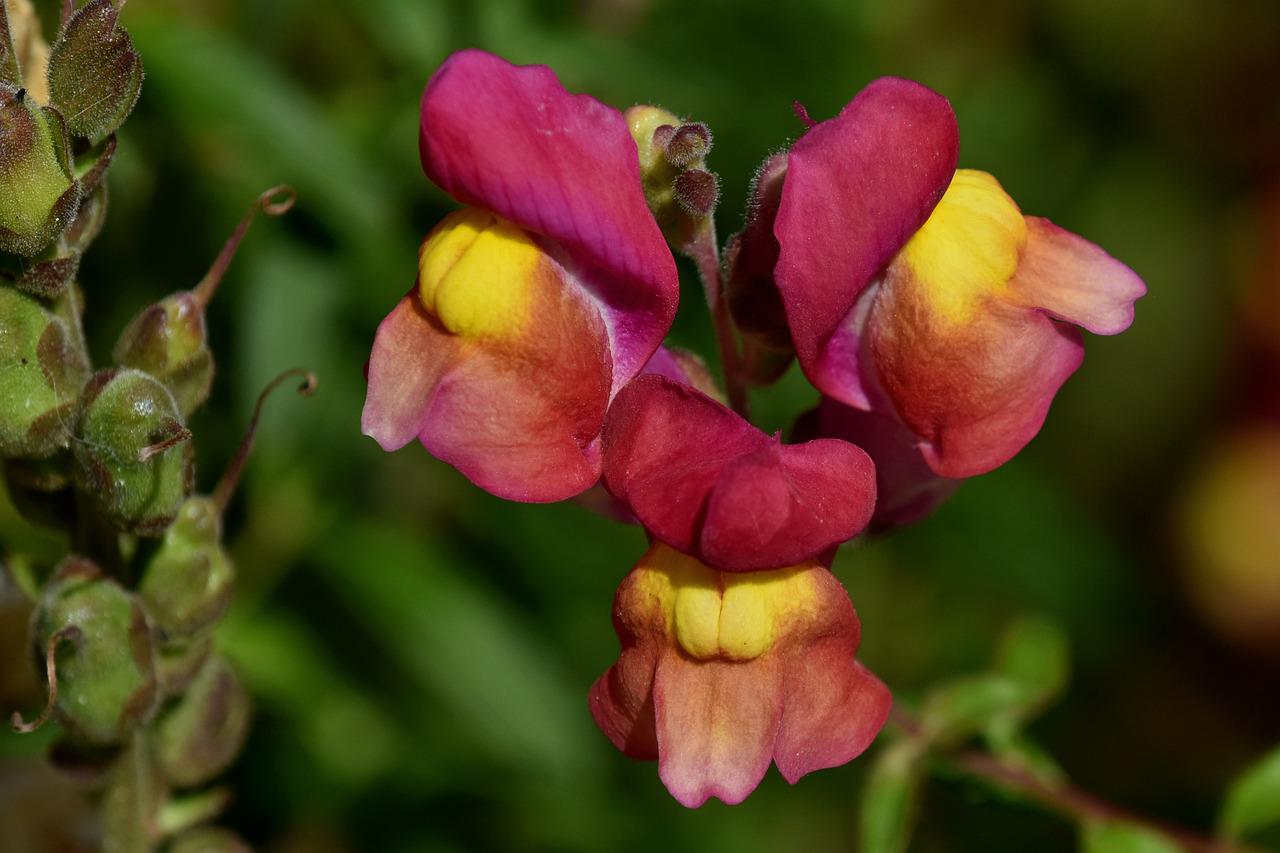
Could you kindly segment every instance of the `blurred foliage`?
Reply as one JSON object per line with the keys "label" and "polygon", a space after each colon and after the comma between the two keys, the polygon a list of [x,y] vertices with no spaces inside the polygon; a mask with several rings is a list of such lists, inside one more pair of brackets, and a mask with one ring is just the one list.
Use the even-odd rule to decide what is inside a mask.
{"label": "blurred foliage", "polygon": [[[262,849],[283,851],[642,850],[659,837],[667,850],[854,850],[858,832],[857,793],[875,755],[788,787],[774,773],[744,805],[685,811],[662,790],[654,767],[624,760],[591,725],[585,691],[617,654],[609,619],[613,588],[642,550],[643,536],[571,506],[516,506],[483,494],[415,446],[389,456],[359,434],[363,366],[376,324],[412,282],[418,240],[452,203],[422,177],[416,150],[417,103],[426,77],[451,50],[471,45],[556,68],[567,85],[619,106],[651,101],[710,124],[718,141],[709,166],[722,176],[721,236],[739,228],[752,169],[801,130],[789,107],[798,98],[816,119],[831,115],[875,75],[913,76],[950,97],[961,120],[963,165],[992,170],[1024,208],[1100,242],[1149,282],[1132,331],[1114,339],[1090,339],[1087,363],[1061,393],[1042,435],[1012,464],[966,485],[935,517],[888,540],[846,546],[835,566],[863,618],[863,659],[913,705],[936,683],[982,668],[1002,623],[1031,610],[1060,624],[1074,652],[1071,690],[1032,728],[1080,786],[1161,818],[1208,828],[1228,781],[1280,739],[1280,647],[1240,644],[1202,619],[1194,588],[1180,587],[1177,497],[1191,469],[1238,417],[1253,413],[1259,366],[1242,333],[1244,306],[1280,304],[1254,295],[1280,287],[1260,251],[1279,241],[1263,232],[1280,177],[1280,19],[1273,0],[984,0],[705,0],[134,0],[122,14],[143,58],[148,77],[110,174],[111,214],[81,273],[102,360],[135,306],[196,282],[249,201],[266,185],[296,185],[300,204],[287,220],[256,226],[210,309],[210,335],[220,366],[210,407],[195,419],[200,488],[207,491],[231,454],[259,389],[281,368],[305,364],[321,378],[313,402],[267,410],[244,489],[226,520],[241,579],[222,648],[243,673],[257,710],[246,753],[226,779],[236,792],[228,822]],[[956,778],[931,787],[912,850],[1074,850],[1072,827]],[[0,694],[5,708],[36,705],[23,636],[24,609],[0,591]],[[0,734],[0,802],[60,802],[31,761],[50,741]],[[796,371],[754,401],[763,427],[782,428],[815,397]],[[40,566],[64,546],[0,504],[2,546]],[[696,282],[689,269],[674,342],[714,356]],[[1123,829],[1089,829],[1092,850],[1115,850]],[[1012,682],[1024,673],[1016,656],[1007,661]]]}

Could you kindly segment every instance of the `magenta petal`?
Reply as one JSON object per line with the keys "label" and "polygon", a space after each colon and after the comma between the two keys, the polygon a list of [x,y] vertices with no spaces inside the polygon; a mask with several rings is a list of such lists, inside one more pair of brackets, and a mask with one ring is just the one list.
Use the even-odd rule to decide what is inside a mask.
{"label": "magenta petal", "polygon": [[738,415],[699,392],[656,375],[646,375],[635,380],[617,396],[607,418],[603,435],[605,484],[658,539],[719,569],[741,572],[796,564],[856,535],[870,519],[875,500],[874,467],[864,452],[842,441],[827,440],[786,447],[755,429]]}
{"label": "magenta petal", "polygon": [[432,78],[423,97],[419,149],[426,174],[455,199],[490,210],[564,247],[577,265],[596,267],[598,272],[581,271],[581,277],[605,305],[613,345],[615,388],[636,374],[661,341],[673,317],[678,298],[678,279],[674,261],[643,194],[636,147],[621,113],[587,96],[567,93],[551,70],[542,66],[517,67],[494,55],[467,49],[451,56]]}
{"label": "magenta petal", "polygon": [[896,78],[883,78],[870,84],[835,118],[815,126],[796,142],[788,156],[788,169],[774,231],[781,249],[774,275],[782,297],[798,358],[807,376],[825,393],[853,404],[866,405],[858,371],[856,342],[846,342],[847,357],[824,362],[823,349],[852,311],[860,295],[928,217],[949,184],[957,164],[958,131],[951,107],[942,96],[916,83]]}
{"label": "magenta petal", "polygon": [[604,459],[604,481],[608,489],[635,515],[654,536],[686,554],[696,554],[699,527],[708,495],[726,464],[765,445],[769,440],[734,413],[696,390],[654,374],[644,374],[618,393],[609,411],[603,431]]}
{"label": "magenta petal", "polygon": [[709,564],[744,569],[765,569],[794,564],[810,558],[828,545],[846,541],[868,525],[876,500],[875,468],[868,455],[858,447],[841,440],[821,439],[788,447],[773,441],[755,453],[740,458],[725,466],[709,498],[701,536],[701,552]]}

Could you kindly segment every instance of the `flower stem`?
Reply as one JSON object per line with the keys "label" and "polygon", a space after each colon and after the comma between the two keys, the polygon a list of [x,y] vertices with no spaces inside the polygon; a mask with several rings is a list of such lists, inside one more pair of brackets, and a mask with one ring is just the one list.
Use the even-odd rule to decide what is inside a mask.
{"label": "flower stem", "polygon": [[716,240],[714,221],[709,217],[706,226],[685,246],[685,254],[693,260],[702,280],[704,292],[711,315],[724,377],[726,394],[731,408],[745,418],[749,417],[747,388],[727,303],[724,297],[724,288],[722,272]]}
{"label": "flower stem", "polygon": [[[1190,853],[1270,853],[1264,849],[1234,841],[1215,839],[1185,828],[1152,819],[1117,806],[1066,781],[1049,782],[1020,767],[1002,761],[989,753],[975,749],[937,749],[934,754],[943,764],[960,773],[997,789],[1014,792],[1052,812],[1076,822],[1090,821],[1121,822],[1137,825],[1162,836]],[[921,722],[895,705],[889,720],[909,737],[919,737],[923,729]]]}

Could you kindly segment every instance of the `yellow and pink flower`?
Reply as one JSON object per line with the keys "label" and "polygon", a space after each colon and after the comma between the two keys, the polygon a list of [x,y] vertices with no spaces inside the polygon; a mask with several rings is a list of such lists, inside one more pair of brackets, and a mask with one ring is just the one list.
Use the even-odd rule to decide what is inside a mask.
{"label": "yellow and pink flower", "polygon": [[620,660],[595,683],[588,700],[596,723],[617,748],[633,758],[658,761],[661,780],[680,803],[695,808],[713,796],[731,804],[740,802],[758,785],[772,762],[790,784],[812,771],[844,764],[863,752],[886,722],[892,700],[886,687],[855,659],[860,633],[858,618],[840,582],[814,560],[771,571],[743,573],[719,572],[662,544],[655,544],[622,582],[614,601],[614,625],[621,644]]}
{"label": "yellow and pink flower", "polygon": [[390,451],[416,438],[434,455],[456,467],[477,485],[501,497],[525,501],[552,501],[571,497],[594,485],[600,474],[599,435],[610,399],[650,360],[671,324],[679,297],[675,262],[645,201],[635,144],[621,113],[589,97],[567,93],[550,70],[540,66],[517,67],[489,54],[469,49],[454,55],[432,77],[421,102],[420,152],[427,177],[467,207],[448,216],[429,234],[420,251],[417,283],[378,328],[368,370],[369,387],[362,418],[362,429]]}

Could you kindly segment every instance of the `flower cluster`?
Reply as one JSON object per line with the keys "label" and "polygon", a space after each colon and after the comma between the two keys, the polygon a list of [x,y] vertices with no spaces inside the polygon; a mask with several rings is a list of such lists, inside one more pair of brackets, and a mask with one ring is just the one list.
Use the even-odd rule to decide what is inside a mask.
{"label": "flower cluster", "polygon": [[[889,715],[890,691],[855,658],[861,629],[848,595],[829,569],[836,547],[870,528],[883,529],[921,518],[967,478],[1003,465],[1037,433],[1056,391],[1082,361],[1082,328],[1110,335],[1127,328],[1144,285],[1131,271],[1085,240],[1022,212],[992,176],[957,168],[958,130],[948,101],[916,83],[886,78],[869,84],[836,118],[809,126],[789,150],[769,158],[756,176],[748,221],[719,262],[712,217],[720,186],[705,164],[713,141],[707,126],[651,106],[621,112],[564,90],[548,68],[514,66],[474,49],[452,55],[429,82],[421,104],[420,151],[427,176],[464,206],[430,232],[420,250],[416,283],[378,328],[369,365],[363,430],[390,451],[417,440],[495,496],[524,501],[557,501],[604,488],[615,514],[642,523],[653,543],[621,583],[613,608],[622,655],[589,692],[596,724],[625,755],[658,761],[660,777],[680,803],[741,802],[774,762],[788,781],[853,759],[871,743]],[[697,357],[661,346],[677,309],[678,277],[670,246],[694,259],[702,273],[722,350],[730,409]],[[816,408],[798,418],[789,443],[760,431],[745,417],[744,386],[774,381],[794,358],[821,396]]]}

